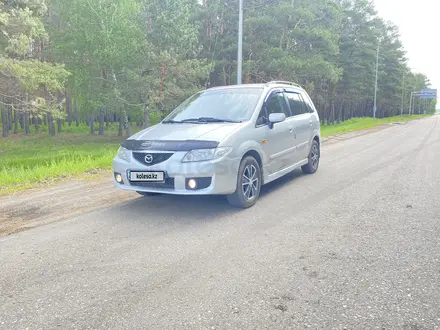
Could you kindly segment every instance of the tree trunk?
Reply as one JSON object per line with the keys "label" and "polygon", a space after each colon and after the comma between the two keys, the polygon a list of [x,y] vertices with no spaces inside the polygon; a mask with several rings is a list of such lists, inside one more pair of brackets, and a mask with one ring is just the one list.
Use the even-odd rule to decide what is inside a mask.
{"label": "tree trunk", "polygon": [[[60,112],[62,112],[62,100],[63,102],[62,96],[60,92],[58,92],[57,95],[57,103],[60,108]],[[60,117],[58,120],[57,118],[57,127],[58,133],[61,133],[62,131],[62,122]]]}
{"label": "tree trunk", "polygon": [[123,115],[124,123],[126,131],[126,135],[127,137],[131,136],[130,127],[130,122],[128,117],[125,111],[124,110]]}
{"label": "tree trunk", "polygon": [[70,127],[72,124],[72,99],[69,93],[67,93],[66,98],[66,106],[67,116],[68,126]]}
{"label": "tree trunk", "polygon": [[122,137],[123,135],[123,118],[122,113],[119,117],[119,122],[118,133],[118,137]]}
{"label": "tree trunk", "polygon": [[33,121],[36,132],[39,133],[40,128],[39,127],[39,122],[38,117],[33,116]]}
{"label": "tree trunk", "polygon": [[61,133],[62,131],[62,121],[61,119],[57,119],[57,129],[58,133]]}
{"label": "tree trunk", "polygon": [[319,104],[319,110],[317,111],[320,111],[320,115],[321,125],[324,126],[325,124],[325,105],[323,106],[320,101],[318,104]]}
{"label": "tree trunk", "polygon": [[89,117],[90,133],[91,135],[95,135],[95,125],[94,118],[93,114],[90,114]]}
{"label": "tree trunk", "polygon": [[104,118],[105,114],[104,109],[101,108],[99,114],[99,119],[98,117],[99,123],[99,129],[98,134],[99,136],[103,136],[104,134]]}
{"label": "tree trunk", "polygon": [[79,125],[79,112],[77,103],[75,101],[74,106],[74,114],[76,125],[77,128]]}
{"label": "tree trunk", "polygon": [[331,106],[331,124],[334,125],[335,123],[335,105],[333,100],[332,99]]}
{"label": "tree trunk", "polygon": [[18,134],[18,119],[17,110],[14,109],[14,134]]}
{"label": "tree trunk", "polygon": [[48,114],[47,117],[48,123],[48,127],[49,135],[51,136],[55,136],[56,132],[55,131],[55,126],[54,121],[52,115],[53,114]]}
{"label": "tree trunk", "polygon": [[342,110],[340,104],[337,108],[336,120],[336,124],[339,124],[341,120],[341,112]]}
{"label": "tree trunk", "polygon": [[7,110],[2,107],[1,108],[0,112],[1,110],[2,128],[2,136],[4,137],[8,137],[9,133],[9,123]]}
{"label": "tree trunk", "polygon": [[130,126],[128,123],[126,126],[126,136],[129,137],[131,136],[131,131]]}
{"label": "tree trunk", "polygon": [[9,130],[12,130],[13,126],[12,108],[12,106],[10,105],[8,105],[8,118]]}
{"label": "tree trunk", "polygon": [[52,132],[51,119],[51,115],[49,114],[48,113],[46,117],[47,121],[47,124],[48,132],[50,136],[53,136]]}
{"label": "tree trunk", "polygon": [[151,123],[150,122],[150,112],[147,106],[146,108],[145,106],[144,111],[144,128],[149,128]]}
{"label": "tree trunk", "polygon": [[26,111],[24,115],[25,134],[27,135],[30,134],[30,115],[28,111]]}
{"label": "tree trunk", "polygon": [[47,116],[46,114],[43,114],[43,122],[44,126],[47,126],[48,125]]}
{"label": "tree trunk", "polygon": [[19,117],[19,121],[21,129],[23,130],[25,128],[24,121],[24,114],[22,113],[20,113]]}
{"label": "tree trunk", "polygon": [[329,109],[329,105],[326,101],[325,106],[324,115],[326,122],[327,125],[330,125],[330,113],[329,115],[330,111],[327,109]]}
{"label": "tree trunk", "polygon": [[51,135],[54,136],[56,135],[55,126],[55,121],[52,115],[51,116],[51,133],[52,131]]}

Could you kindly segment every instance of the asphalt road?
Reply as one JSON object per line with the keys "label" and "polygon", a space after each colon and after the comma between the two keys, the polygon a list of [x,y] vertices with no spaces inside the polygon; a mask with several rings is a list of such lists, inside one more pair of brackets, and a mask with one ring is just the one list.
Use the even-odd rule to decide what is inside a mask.
{"label": "asphalt road", "polygon": [[5,237],[0,238],[0,329],[341,329],[440,329],[440,116],[404,124],[369,134],[326,144],[323,148],[321,167],[315,175],[307,176],[297,172],[265,188],[259,203],[252,209],[241,211],[231,208],[223,198],[135,197],[102,209]]}

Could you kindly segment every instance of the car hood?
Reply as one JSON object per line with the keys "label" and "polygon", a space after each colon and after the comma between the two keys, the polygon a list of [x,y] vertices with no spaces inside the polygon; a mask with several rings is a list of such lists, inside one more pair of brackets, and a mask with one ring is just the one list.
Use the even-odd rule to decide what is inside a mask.
{"label": "car hood", "polygon": [[148,141],[177,141],[198,140],[219,142],[233,132],[241,127],[241,123],[218,123],[196,124],[185,123],[183,124],[164,124],[160,123],[156,125],[141,131],[129,138],[129,140]]}

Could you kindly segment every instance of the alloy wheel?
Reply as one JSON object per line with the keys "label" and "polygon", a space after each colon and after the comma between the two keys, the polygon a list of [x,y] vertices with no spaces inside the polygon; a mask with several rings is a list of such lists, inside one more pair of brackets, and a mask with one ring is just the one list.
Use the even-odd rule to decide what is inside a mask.
{"label": "alloy wheel", "polygon": [[318,165],[319,159],[319,152],[318,147],[315,143],[312,147],[311,152],[310,158],[311,160],[311,164],[314,170],[315,169],[316,169]]}
{"label": "alloy wheel", "polygon": [[242,190],[244,198],[248,201],[251,201],[256,198],[256,197],[258,193],[259,181],[257,168],[254,165],[250,164],[245,167],[245,168],[243,172],[242,179]]}

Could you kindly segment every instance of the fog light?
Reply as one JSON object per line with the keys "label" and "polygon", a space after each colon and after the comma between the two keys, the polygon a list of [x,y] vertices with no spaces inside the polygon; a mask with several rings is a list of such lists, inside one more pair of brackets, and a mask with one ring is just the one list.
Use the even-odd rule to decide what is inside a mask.
{"label": "fog light", "polygon": [[197,187],[197,183],[196,180],[192,179],[191,179],[189,180],[188,181],[188,187],[191,189],[195,189]]}
{"label": "fog light", "polygon": [[122,183],[123,181],[121,174],[120,175],[119,173],[115,175],[115,178],[118,183]]}

